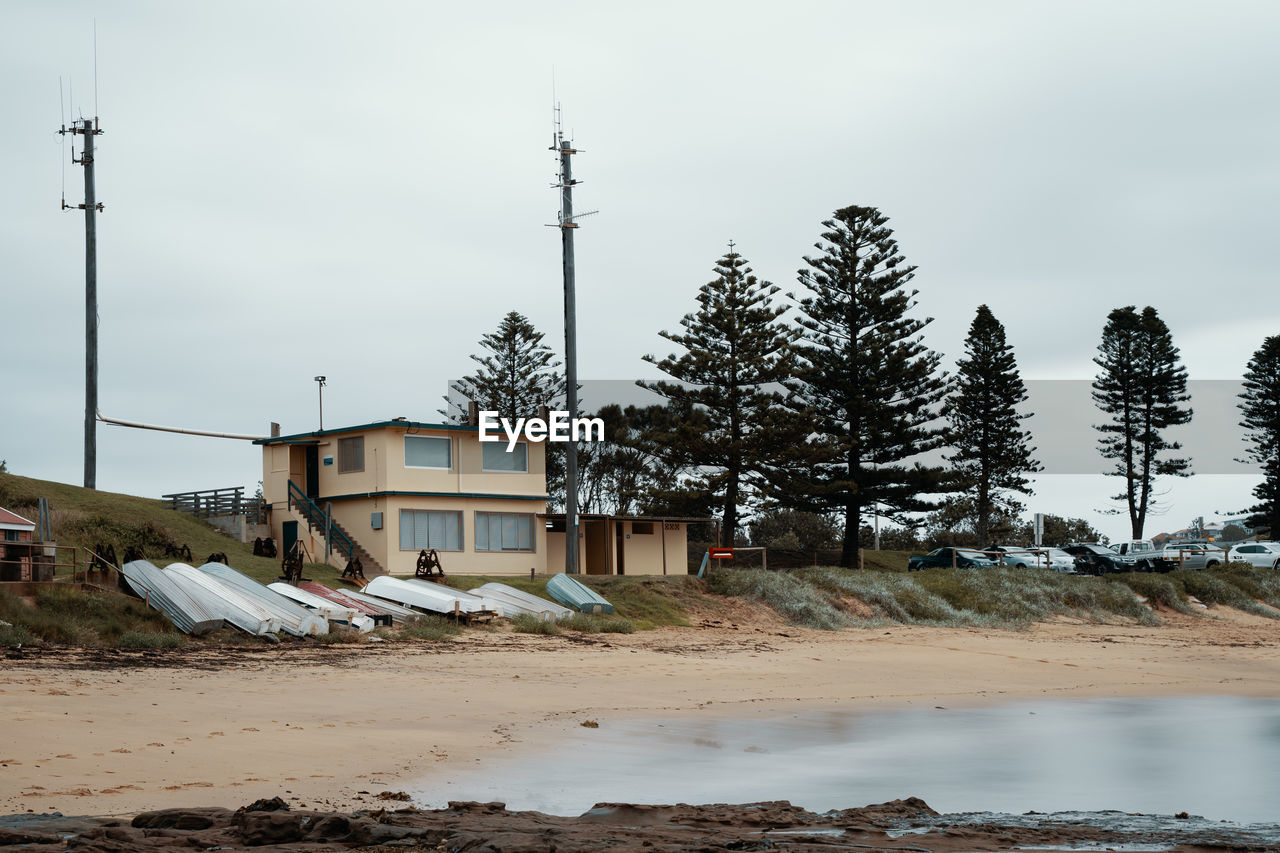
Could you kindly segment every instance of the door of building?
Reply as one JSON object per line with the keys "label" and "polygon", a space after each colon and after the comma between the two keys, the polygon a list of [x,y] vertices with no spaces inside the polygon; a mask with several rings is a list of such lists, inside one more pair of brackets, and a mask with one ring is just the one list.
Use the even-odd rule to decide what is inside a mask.
{"label": "door of building", "polygon": [[616,532],[615,536],[616,548],[616,574],[621,575],[625,575],[625,559],[624,561],[626,540],[624,530],[624,522],[620,521],[616,521]]}
{"label": "door of building", "polygon": [[319,471],[319,448],[313,444],[305,447],[305,494],[314,501],[319,495],[318,483]]}
{"label": "door of building", "polygon": [[283,546],[282,555],[286,555],[290,553],[294,545],[298,539],[298,523],[295,519],[282,522],[282,532]]}

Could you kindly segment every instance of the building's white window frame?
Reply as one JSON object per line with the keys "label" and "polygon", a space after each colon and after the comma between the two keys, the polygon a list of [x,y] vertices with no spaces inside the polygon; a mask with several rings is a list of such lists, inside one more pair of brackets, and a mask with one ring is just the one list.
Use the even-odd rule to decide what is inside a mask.
{"label": "building's white window frame", "polygon": [[[412,435],[405,434],[404,439],[404,453],[405,461],[403,466],[407,469],[453,471],[454,445],[452,437],[448,436]],[[423,440],[421,439],[446,442],[449,449],[449,466],[410,465],[407,459],[410,440]]]}
{"label": "building's white window frame", "polygon": [[[474,551],[481,553],[535,553],[537,540],[536,534],[535,517],[534,513],[475,511],[474,516],[475,529],[473,533]],[[502,524],[506,517],[513,519],[517,547],[490,547],[492,540],[492,525],[495,518]],[[527,548],[518,547],[519,537],[518,524],[522,520],[528,524],[528,540],[529,544]],[[484,547],[481,546],[481,519],[484,515]],[[502,537],[503,528],[499,527],[499,537]]]}
{"label": "building's white window frame", "polygon": [[523,469],[503,468],[489,468],[485,466],[485,455],[486,449],[492,447],[500,449],[504,453],[508,453],[505,443],[481,443],[481,454],[482,471],[488,473],[519,474],[527,474],[529,470],[529,457],[528,442],[520,441],[516,443],[516,447],[522,447],[524,455],[524,465]]}
{"label": "building's white window frame", "polygon": [[[408,551],[433,550],[452,552],[465,552],[465,536],[463,514],[460,510],[434,509],[422,509],[400,508],[398,516],[399,529],[398,534],[399,550],[403,552]],[[456,548],[445,547],[443,543],[438,544],[428,541],[424,544],[419,544],[416,536],[411,537],[410,547],[405,547],[405,526],[406,514],[421,514],[428,515],[433,513],[453,516],[457,519],[456,527],[458,540]],[[414,521],[416,531],[416,518]]]}

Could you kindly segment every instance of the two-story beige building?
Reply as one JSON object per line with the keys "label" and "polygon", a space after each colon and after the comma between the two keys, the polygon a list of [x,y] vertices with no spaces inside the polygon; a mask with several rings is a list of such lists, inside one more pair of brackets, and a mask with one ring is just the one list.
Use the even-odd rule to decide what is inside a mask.
{"label": "two-story beige building", "polygon": [[[331,530],[329,562],[340,565],[347,560],[348,542],[365,565],[365,574],[413,575],[421,551],[435,549],[447,574],[508,575],[564,571],[564,518],[548,517],[544,443],[520,441],[509,451],[506,442],[480,442],[476,426],[423,423],[397,419],[355,426],[256,440],[263,450],[263,491],[273,536],[284,553],[299,540],[312,561],[326,561],[326,529]],[[582,519],[579,535],[581,572],[593,574],[683,574],[687,572],[687,523],[701,520],[588,516]]]}

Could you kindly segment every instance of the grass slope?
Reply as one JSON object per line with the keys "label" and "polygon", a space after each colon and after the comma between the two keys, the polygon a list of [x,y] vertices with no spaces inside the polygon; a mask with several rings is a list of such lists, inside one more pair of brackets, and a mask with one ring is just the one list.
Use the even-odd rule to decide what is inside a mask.
{"label": "grass slope", "polygon": [[[240,543],[203,521],[192,516],[171,510],[160,500],[95,490],[8,474],[0,474],[0,506],[35,521],[37,498],[46,497],[50,505],[55,539],[58,545],[91,548],[100,543],[112,545],[120,557],[128,545],[142,547],[148,560],[162,567],[177,560],[162,557],[164,544],[190,547],[195,565],[202,564],[210,553],[225,552],[231,566],[261,582],[273,582],[280,574],[280,560],[254,556],[251,545]],[[303,573],[306,577],[335,586],[340,571],[324,564],[308,564]],[[79,552],[79,565],[83,568],[86,554]],[[70,574],[64,568],[59,574]]]}

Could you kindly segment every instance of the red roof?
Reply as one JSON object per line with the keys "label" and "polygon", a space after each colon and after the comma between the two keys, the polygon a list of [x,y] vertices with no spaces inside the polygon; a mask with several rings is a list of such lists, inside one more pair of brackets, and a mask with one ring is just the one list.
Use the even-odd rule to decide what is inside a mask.
{"label": "red roof", "polygon": [[34,531],[35,523],[30,521],[7,510],[0,508],[0,524],[5,525],[17,525],[26,526]]}

